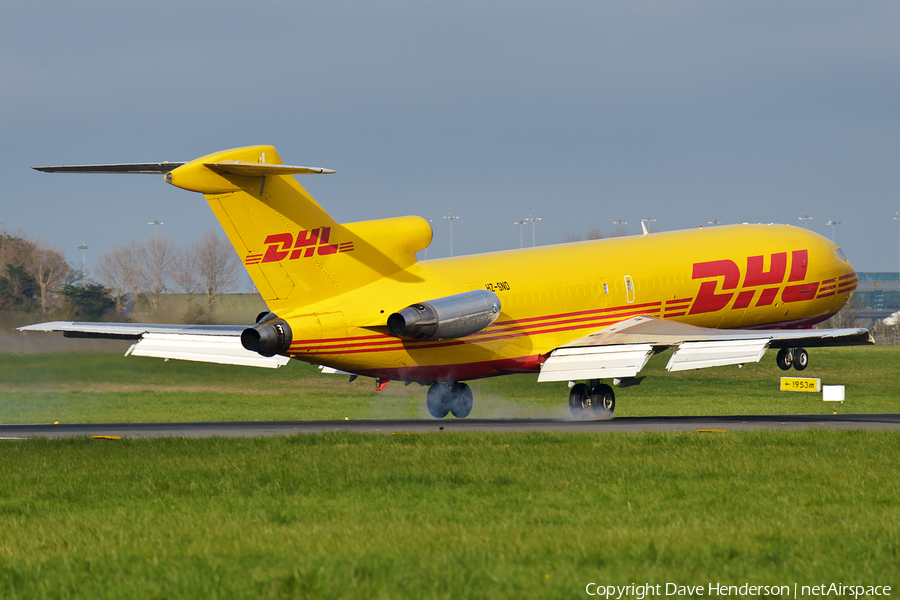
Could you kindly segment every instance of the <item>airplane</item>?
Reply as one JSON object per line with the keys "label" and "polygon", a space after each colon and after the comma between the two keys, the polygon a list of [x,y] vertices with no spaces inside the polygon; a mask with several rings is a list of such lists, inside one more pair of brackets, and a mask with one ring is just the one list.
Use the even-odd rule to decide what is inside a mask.
{"label": "airplane", "polygon": [[631,236],[419,261],[415,253],[428,247],[433,233],[425,218],[410,216],[338,224],[300,185],[294,175],[335,173],[328,169],[285,165],[273,146],[255,146],[214,153],[189,162],[37,167],[44,172],[161,173],[169,184],[204,195],[268,308],[250,325],[167,325],[124,323],[51,322],[26,326],[21,330],[63,332],[65,336],[131,339],[136,342],[125,354],[278,368],[293,358],[320,366],[324,372],[372,377],[379,392],[392,380],[427,385],[426,407],[434,418],[469,416],[475,398],[465,381],[514,373],[538,373],[538,381],[569,381],[569,410],[578,419],[608,418],[615,409],[615,386],[624,387],[640,384],[639,373],[653,354],[674,350],[666,368],[670,371],[759,362],[768,348],[777,348],[778,368],[802,370],[810,363],[807,347],[873,344],[867,329],[812,329],[841,310],[857,287],[857,275],[841,249],[822,235],[788,225],[742,224]]}

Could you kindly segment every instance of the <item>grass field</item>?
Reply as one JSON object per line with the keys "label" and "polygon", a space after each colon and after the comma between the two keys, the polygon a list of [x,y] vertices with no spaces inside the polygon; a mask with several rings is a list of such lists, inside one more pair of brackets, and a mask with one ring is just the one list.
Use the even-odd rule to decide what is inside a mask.
{"label": "grass field", "polygon": [[887,585],[900,583],[900,436],[892,432],[803,431],[714,434],[567,435],[561,434],[453,434],[389,436],[342,434],[240,440],[6,441],[0,473],[0,590],[5,598],[565,598],[584,596],[585,584],[671,583],[707,586],[708,582],[793,585],[832,582]]}
{"label": "grass field", "polygon": [[[278,370],[203,364],[97,353],[67,354],[0,354],[0,423],[84,422],[155,422],[229,420],[288,420],[428,417],[423,404],[426,388],[394,382],[384,392],[375,392],[372,379],[361,378],[350,384],[344,376],[320,374],[315,368],[296,361]],[[848,413],[900,412],[900,347],[876,346],[869,347],[812,349],[810,366],[801,376],[821,378],[824,384],[845,384],[847,401],[841,405],[822,402],[821,394],[780,392],[778,379],[785,374],[774,365],[774,352],[769,352],[760,363],[677,373],[665,373],[667,354],[654,357],[642,373],[649,376],[641,385],[618,390],[616,416],[758,414],[816,414],[837,410]],[[471,382],[476,401],[471,417],[568,417],[566,383],[537,384],[535,375],[516,375]]]}
{"label": "grass field", "polygon": [[[900,436],[897,432],[814,431],[709,433],[547,434],[314,435],[261,439],[0,440],[0,598],[586,598],[585,585],[678,584],[818,585],[824,583],[900,586]],[[109,355],[111,354],[0,354],[0,422],[99,422],[424,417],[424,388],[394,383],[379,394],[369,381],[348,382],[298,363],[275,371]],[[755,365],[666,375],[664,355],[651,361],[644,384],[619,391],[617,416],[661,414],[820,413],[835,409],[817,394],[780,393],[772,356]],[[899,412],[900,348],[814,349],[806,375],[848,386],[843,412]],[[473,381],[477,401],[472,416],[565,416],[566,384],[537,385],[533,375]]]}

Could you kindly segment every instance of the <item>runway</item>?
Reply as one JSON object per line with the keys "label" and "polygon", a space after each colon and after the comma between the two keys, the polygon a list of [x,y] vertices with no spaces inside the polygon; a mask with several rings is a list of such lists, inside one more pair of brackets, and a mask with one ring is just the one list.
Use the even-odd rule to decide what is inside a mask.
{"label": "runway", "polygon": [[246,437],[277,436],[344,431],[379,434],[462,432],[556,432],[611,433],[651,431],[689,431],[718,433],[727,431],[823,429],[900,430],[900,414],[847,414],[843,415],[772,415],[641,417],[619,418],[602,421],[579,421],[560,419],[519,419],[367,420],[324,421],[153,423],[0,425],[0,440],[23,439],[34,437],[54,438],[79,437],[143,438],[148,437]]}

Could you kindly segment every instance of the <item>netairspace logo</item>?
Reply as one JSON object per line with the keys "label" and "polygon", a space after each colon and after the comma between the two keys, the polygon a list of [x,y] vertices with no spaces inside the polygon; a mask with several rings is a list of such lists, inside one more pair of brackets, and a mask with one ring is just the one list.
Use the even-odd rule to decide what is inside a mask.
{"label": "netairspace logo", "polygon": [[836,597],[857,599],[861,596],[875,597],[880,596],[891,597],[891,586],[866,585],[846,585],[839,583],[812,585],[753,585],[746,583],[739,585],[729,585],[717,583],[709,583],[705,585],[681,585],[673,583],[657,584],[633,584],[622,586],[598,584],[591,582],[585,588],[586,595],[602,598],[609,600],[621,600],[626,599],[644,600],[651,597],[707,596],[711,597],[726,596],[779,596],[797,599],[805,597]]}

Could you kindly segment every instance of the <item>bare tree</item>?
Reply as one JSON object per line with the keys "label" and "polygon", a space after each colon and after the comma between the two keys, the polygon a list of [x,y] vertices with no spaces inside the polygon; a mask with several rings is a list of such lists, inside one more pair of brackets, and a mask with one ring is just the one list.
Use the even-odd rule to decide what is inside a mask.
{"label": "bare tree", "polygon": [[132,292],[136,295],[140,286],[140,274],[141,270],[140,257],[140,244],[134,240],[125,245],[115,247],[101,256],[94,271],[100,281],[111,291],[116,303],[116,309],[121,311],[123,298],[127,292]]}
{"label": "bare tree", "polygon": [[188,296],[188,303],[191,304],[194,295],[201,291],[201,284],[200,275],[194,250],[191,246],[177,253],[173,265],[173,278],[175,289],[179,290]]}
{"label": "bare tree", "polygon": [[200,240],[193,245],[193,252],[198,270],[202,289],[206,294],[208,306],[212,306],[220,297],[224,293],[234,290],[239,283],[240,263],[239,257],[229,242],[220,238],[214,230],[206,232]]}
{"label": "bare tree", "polygon": [[42,312],[47,313],[56,292],[62,288],[63,283],[71,277],[72,269],[66,262],[62,253],[52,247],[45,241],[39,239],[35,245],[30,272],[34,277],[40,289],[40,295]]}
{"label": "bare tree", "polygon": [[564,243],[567,243],[581,241],[584,239],[591,240],[603,239],[603,235],[598,227],[593,227],[588,230],[587,237],[585,238],[582,237],[581,233],[575,232],[567,234],[564,239]]}
{"label": "bare tree", "polygon": [[138,275],[141,287],[153,307],[158,307],[161,295],[166,291],[173,273],[177,250],[175,243],[166,235],[159,236],[155,235],[150,238],[146,244],[137,249],[138,255]]}

